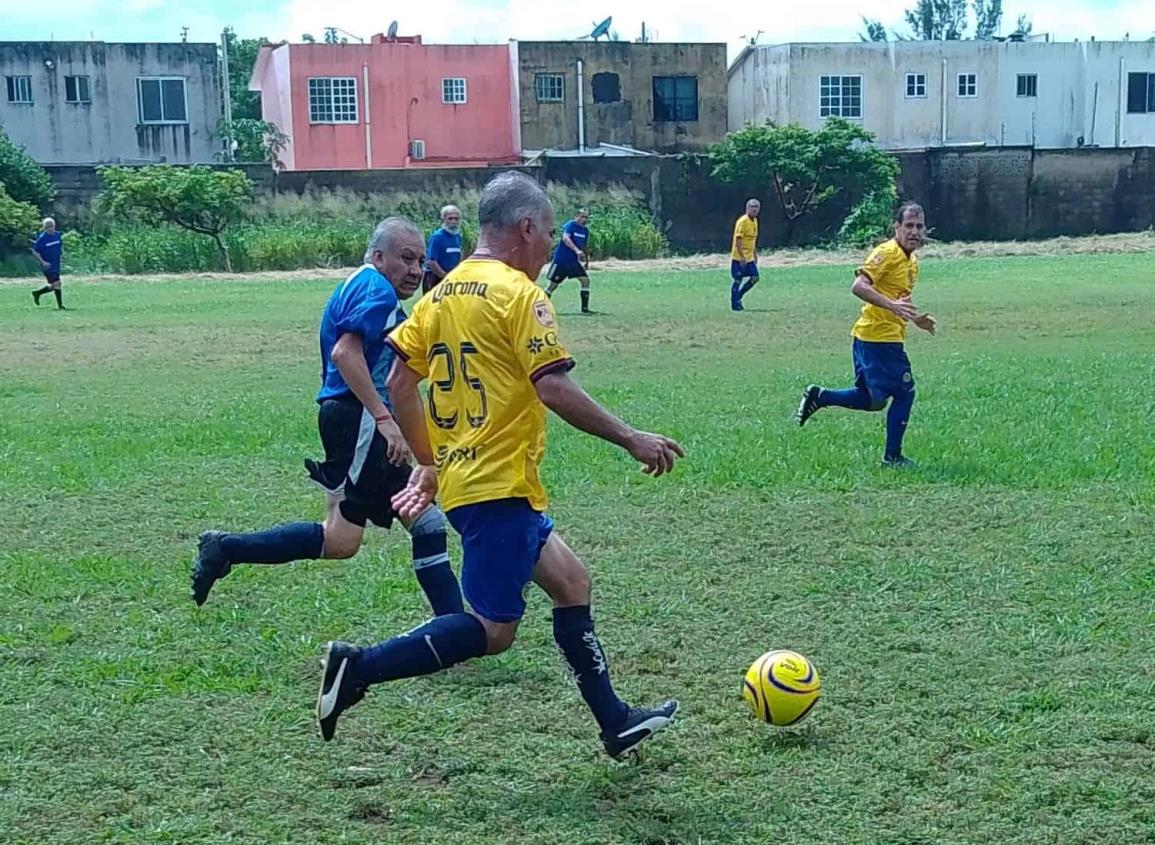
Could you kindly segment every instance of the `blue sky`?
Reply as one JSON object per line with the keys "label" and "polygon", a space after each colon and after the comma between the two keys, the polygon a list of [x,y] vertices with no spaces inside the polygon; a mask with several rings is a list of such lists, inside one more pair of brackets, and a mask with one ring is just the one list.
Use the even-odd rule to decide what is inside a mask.
{"label": "blue sky", "polygon": [[[393,17],[400,19],[402,34],[421,33],[427,41],[444,43],[499,42],[512,37],[524,39],[571,38],[589,31],[593,23],[613,13],[614,26],[624,40],[637,38],[643,19],[660,40],[726,41],[733,56],[746,38],[762,31],[761,42],[856,40],[862,11],[904,31],[902,11],[913,0],[826,0],[813,8],[800,4],[786,13],[786,1],[710,4],[697,0],[600,0],[562,5],[542,0],[445,0],[423,4],[386,3],[379,0],[281,0],[247,4],[231,0],[202,0],[184,5],[167,0],[60,0],[42,5],[31,0],[0,0],[0,40],[36,40],[177,41],[184,26],[189,27],[189,41],[215,41],[224,25],[232,25],[240,34],[298,41],[304,31],[319,35],[324,26],[337,26],[364,37],[385,29]],[[1103,40],[1122,38],[1128,31],[1135,40],[1155,36],[1155,3],[1151,0],[1051,0],[1027,4],[1004,0],[1005,24],[1010,27],[1021,11],[1033,17],[1036,32],[1049,32],[1062,41],[1094,35]],[[821,10],[818,16],[804,14],[808,8]]]}

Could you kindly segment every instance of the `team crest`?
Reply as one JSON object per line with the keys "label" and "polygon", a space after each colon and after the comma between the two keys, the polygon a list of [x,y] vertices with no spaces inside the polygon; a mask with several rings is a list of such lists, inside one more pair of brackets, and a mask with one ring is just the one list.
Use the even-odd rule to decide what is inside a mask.
{"label": "team crest", "polygon": [[872,266],[878,266],[882,264],[886,257],[880,252],[874,255],[870,262]]}
{"label": "team crest", "polygon": [[546,328],[553,328],[555,324],[554,318],[548,303],[539,301],[534,304],[535,317],[539,323]]}

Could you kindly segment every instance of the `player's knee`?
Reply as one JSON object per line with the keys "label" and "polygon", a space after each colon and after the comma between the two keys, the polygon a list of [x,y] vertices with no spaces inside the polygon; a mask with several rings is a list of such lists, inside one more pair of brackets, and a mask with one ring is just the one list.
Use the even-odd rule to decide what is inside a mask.
{"label": "player's knee", "polygon": [[353,557],[359,550],[361,542],[360,537],[354,537],[343,533],[326,530],[323,543],[323,554],[325,559],[347,559]]}
{"label": "player's knee", "polygon": [[871,411],[879,411],[885,408],[889,395],[883,392],[874,390],[868,390],[870,403],[868,409]]}
{"label": "player's knee", "polygon": [[587,569],[579,563],[569,566],[559,573],[555,580],[555,586],[551,596],[555,605],[560,606],[589,604],[592,592],[592,580]]}
{"label": "player's knee", "polygon": [[444,514],[438,506],[432,505],[422,512],[410,525],[408,529],[412,540],[412,553],[414,569],[448,563],[446,521]]}
{"label": "player's knee", "polygon": [[485,652],[490,655],[501,653],[509,649],[515,640],[517,628],[517,623],[497,623],[484,619],[480,619],[485,630],[487,647]]}

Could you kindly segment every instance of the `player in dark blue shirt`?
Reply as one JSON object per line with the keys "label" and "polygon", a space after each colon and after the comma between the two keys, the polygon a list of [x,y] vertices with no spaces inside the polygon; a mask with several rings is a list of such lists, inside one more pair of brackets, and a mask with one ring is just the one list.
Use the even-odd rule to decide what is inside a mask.
{"label": "player in dark blue shirt", "polygon": [[435,230],[430,237],[426,253],[426,269],[423,282],[423,290],[427,292],[438,283],[462,261],[463,240],[461,230],[461,212],[456,205],[446,205],[441,210],[441,227]]}
{"label": "player in dark blue shirt", "polygon": [[550,283],[545,293],[550,297],[567,278],[577,278],[580,283],[581,310],[583,314],[593,314],[589,307],[590,295],[590,280],[588,276],[588,261],[587,250],[589,234],[589,212],[583,208],[577,213],[576,217],[564,224],[561,239],[554,250],[553,259],[547,274]]}
{"label": "player in dark blue shirt", "polygon": [[327,303],[320,325],[321,388],[318,394],[318,427],[325,454],[323,462],[305,461],[310,477],[327,493],[327,514],[324,522],[297,522],[246,535],[209,530],[201,535],[193,576],[193,600],[202,605],[216,581],[227,575],[234,563],[277,564],[306,559],[342,559],[352,557],[360,547],[368,520],[386,529],[398,518],[411,534],[415,574],[437,615],[464,612],[461,591],[449,563],[444,514],[433,504],[414,519],[399,518],[390,499],[408,485],[410,451],[392,415],[386,381],[395,353],[385,343],[385,336],[406,317],[399,301],[411,297],[421,282],[423,248],[421,232],[407,219],[395,217],[380,222],[371,237],[364,264],[337,287]]}
{"label": "player in dark blue shirt", "polygon": [[65,310],[62,300],[61,279],[62,238],[53,218],[45,218],[42,223],[42,230],[38,235],[32,248],[32,252],[40,262],[46,281],[46,285],[32,293],[34,301],[38,306],[41,296],[49,292],[54,293],[59,310]]}

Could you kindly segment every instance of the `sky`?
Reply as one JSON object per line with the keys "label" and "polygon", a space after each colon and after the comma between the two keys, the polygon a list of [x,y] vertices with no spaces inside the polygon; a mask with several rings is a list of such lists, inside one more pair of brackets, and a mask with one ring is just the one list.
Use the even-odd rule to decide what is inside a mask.
{"label": "sky", "polygon": [[[643,20],[659,41],[725,41],[732,59],[749,38],[758,37],[760,44],[799,41],[854,41],[862,27],[860,14],[866,13],[904,34],[903,11],[914,0],[825,0],[814,7],[786,2],[714,3],[692,0],[588,0],[584,4],[529,0],[446,0],[406,4],[367,0],[264,0],[242,4],[234,0],[200,0],[183,4],[167,0],[57,0],[43,4],[28,0],[0,0],[0,40],[178,41],[185,26],[190,41],[216,41],[224,26],[231,26],[243,37],[265,36],[273,40],[299,41],[303,32],[320,36],[324,27],[338,27],[363,38],[385,30],[392,19],[400,21],[400,34],[420,34],[430,43],[497,43],[512,38],[524,40],[572,39],[588,33],[596,22],[613,15],[613,27],[624,41],[638,38]],[[1035,33],[1050,32],[1055,40],[1120,39],[1126,34],[1137,40],[1155,37],[1155,2],[1151,0],[1053,0],[1025,2],[1004,0],[1004,32],[1011,29],[1020,12],[1032,17]]]}

